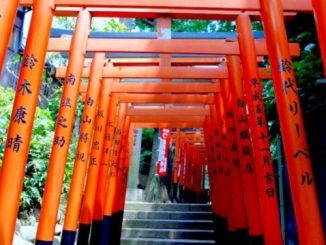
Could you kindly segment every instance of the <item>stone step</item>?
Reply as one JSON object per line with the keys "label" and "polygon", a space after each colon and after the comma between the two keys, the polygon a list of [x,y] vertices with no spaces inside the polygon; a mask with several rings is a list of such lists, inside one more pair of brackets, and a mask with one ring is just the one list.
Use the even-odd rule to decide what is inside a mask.
{"label": "stone step", "polygon": [[122,238],[121,241],[121,245],[181,245],[196,244],[200,245],[201,244],[215,244],[215,241],[211,240],[198,240],[178,239],[163,239],[143,238]]}
{"label": "stone step", "polygon": [[148,211],[130,210],[126,210],[124,213],[124,218],[127,219],[184,219],[189,219],[196,220],[194,219],[205,220],[212,220],[212,214],[211,212],[203,211]]}
{"label": "stone step", "polygon": [[206,230],[212,230],[213,228],[213,221],[209,220],[184,220],[162,219],[125,219],[123,222],[123,228],[148,228],[157,229],[155,228],[162,229],[198,229],[198,228]]}
{"label": "stone step", "polygon": [[201,211],[210,212],[212,207],[208,204],[183,204],[163,203],[154,203],[134,202],[126,202],[125,206],[125,210],[137,210],[158,211]]}
{"label": "stone step", "polygon": [[203,244],[215,244],[214,238],[213,223],[211,210],[211,206],[206,204],[177,204],[155,203],[131,202],[127,202],[125,206],[122,234],[121,245],[158,245]]}
{"label": "stone step", "polygon": [[214,231],[212,230],[206,230],[184,229],[168,229],[136,228],[124,228],[122,231],[122,237],[125,238],[130,238],[134,237],[141,238],[150,238],[165,239],[163,238],[170,239],[182,239],[209,240],[214,240]]}

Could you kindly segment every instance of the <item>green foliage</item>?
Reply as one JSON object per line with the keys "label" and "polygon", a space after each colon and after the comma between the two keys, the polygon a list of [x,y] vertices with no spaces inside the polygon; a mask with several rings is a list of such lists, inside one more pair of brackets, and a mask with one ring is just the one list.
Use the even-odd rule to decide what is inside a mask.
{"label": "green foliage", "polygon": [[318,90],[319,88],[315,81],[323,76],[322,60],[321,59],[319,48],[316,37],[311,31],[307,31],[299,34],[294,40],[300,43],[303,50],[300,58],[295,60],[293,64],[295,69],[301,96],[314,96],[318,94]]}
{"label": "green foliage", "polygon": [[[22,212],[26,212],[32,208],[38,206],[41,200],[42,192],[44,185],[45,176],[46,174],[47,164],[50,152],[50,148],[53,137],[54,123],[51,117],[50,111],[45,109],[37,108],[35,118],[32,138],[30,146],[30,152],[29,152],[23,191],[21,198],[21,204],[20,208]],[[0,124],[1,145],[0,152],[1,159],[2,159],[5,145],[5,138],[7,134],[7,129],[9,124],[12,105],[14,97],[14,92],[11,88],[5,89],[0,86],[0,92],[2,95],[0,99],[0,115],[1,119]]]}
{"label": "green foliage", "polygon": [[262,22],[258,21],[253,21],[252,24],[252,29],[255,31],[262,31],[263,29],[263,27]]}
{"label": "green foliage", "polygon": [[52,65],[56,67],[62,67],[67,66],[68,62],[67,58],[64,57],[60,54],[62,53],[58,53],[50,52],[52,53],[47,53],[47,61]]}
{"label": "green foliage", "polygon": [[[91,31],[115,32],[120,32],[127,31],[128,27],[124,24],[120,22],[119,21],[118,19],[114,18],[93,18],[91,26]],[[69,30],[74,30],[76,24],[77,18],[73,17],[55,17],[53,26],[56,28],[61,28]]]}
{"label": "green foliage", "polygon": [[189,20],[177,19],[172,21],[172,31],[177,32],[211,32],[216,31],[217,27],[217,23],[216,21],[204,20]]}
{"label": "green foliage", "polygon": [[143,162],[149,163],[151,162],[152,148],[154,136],[154,129],[148,129],[144,128],[142,134],[141,152],[140,161]]}
{"label": "green foliage", "polygon": [[[234,32],[236,29],[236,25],[235,21],[216,21],[208,20],[176,19],[172,19],[172,31],[175,32]],[[138,29],[142,31],[156,31],[156,25],[154,20],[144,19],[136,19],[135,24]],[[261,22],[257,21],[252,21],[253,30],[258,31],[263,30]]]}
{"label": "green foliage", "polygon": [[15,54],[12,56],[10,61],[14,64],[17,64],[21,62],[22,56],[21,55],[16,53],[17,54]]}
{"label": "green foliage", "polygon": [[0,95],[1,93],[0,100],[0,165],[1,167],[5,143],[5,138],[7,134],[7,129],[9,124],[11,112],[12,110],[12,103],[14,99],[14,93],[12,89],[10,88],[6,89],[0,86]]}
{"label": "green foliage", "polygon": [[[27,163],[23,191],[21,196],[20,209],[20,216],[25,217],[35,208],[39,208],[43,193],[44,185],[47,173],[48,164],[53,140],[55,121],[59,105],[61,91],[59,88],[49,102],[49,108],[45,109],[38,107],[36,111],[30,148]],[[6,88],[0,87],[0,92],[2,96],[0,98],[0,159],[0,166],[3,156],[5,143],[5,139],[10,119],[10,115],[14,98],[14,91],[10,88]],[[74,135],[72,140],[67,162],[63,192],[63,195],[67,193],[71,177],[73,164],[77,142],[77,135]],[[81,113],[81,104],[79,101],[77,117],[79,118]]]}
{"label": "green foliage", "polygon": [[135,26],[141,31],[148,32],[152,32],[156,31],[156,25],[154,21],[155,20],[147,19],[135,19]]}
{"label": "green foliage", "polygon": [[92,31],[114,32],[124,32],[128,30],[128,27],[124,24],[118,21],[117,19],[113,18],[106,19],[100,18],[98,18],[93,20],[91,28]]}
{"label": "green foliage", "polygon": [[147,128],[143,129],[142,138],[142,154],[146,152],[150,152],[148,153],[151,154],[153,141],[154,137],[154,129],[145,129]]}
{"label": "green foliage", "polygon": [[142,139],[145,141],[151,141],[152,143],[154,136],[154,129],[152,129],[144,128],[143,130]]}
{"label": "green foliage", "polygon": [[[218,30],[219,28],[219,23],[221,23],[217,21],[205,20],[194,20],[188,19],[190,20],[178,19],[173,19],[172,22],[172,31],[175,32],[213,32]],[[154,20],[146,19],[136,19],[135,21],[135,25],[139,30],[144,31],[149,31],[153,32],[156,31],[156,24]]]}
{"label": "green foliage", "polygon": [[58,110],[60,103],[62,91],[62,89],[61,87],[57,89],[55,89],[51,99],[48,102],[48,106],[51,116],[52,120],[55,121],[57,117],[58,113]]}
{"label": "green foliage", "polygon": [[231,32],[235,31],[236,27],[236,25],[234,21],[218,21],[217,27],[217,31],[226,32]]}
{"label": "green foliage", "polygon": [[[38,126],[38,122],[34,122],[36,126],[33,133],[29,155],[24,182],[24,187],[23,192],[21,198],[21,204],[20,208],[21,214],[29,212],[32,208],[38,208],[40,204],[46,177],[49,156],[53,138],[53,131],[49,131],[45,133],[41,132],[45,129],[43,125]],[[47,121],[52,127],[53,122],[51,120],[50,115],[41,115],[42,111],[38,110],[36,117],[36,121],[42,121],[41,124]],[[40,132],[41,134],[36,133]]]}
{"label": "green foliage", "polygon": [[53,27],[56,28],[62,28],[70,30],[73,30],[75,27],[77,18],[75,17],[55,17],[54,20]]}

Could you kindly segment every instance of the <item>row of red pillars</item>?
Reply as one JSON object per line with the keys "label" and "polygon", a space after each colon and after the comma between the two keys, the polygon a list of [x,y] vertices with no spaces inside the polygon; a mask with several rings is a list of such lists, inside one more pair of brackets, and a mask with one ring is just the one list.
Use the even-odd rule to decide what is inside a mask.
{"label": "row of red pillars", "polygon": [[[287,165],[288,167],[300,244],[324,244],[324,239],[313,177],[300,106],[293,69],[291,62],[280,1],[273,1],[261,0],[262,15],[269,51],[277,105],[280,121]],[[11,122],[9,128],[0,181],[0,244],[11,244],[18,209],[19,201],[35,112],[41,81],[41,77],[54,9],[54,1],[35,1],[34,10],[16,94]],[[265,112],[261,105],[261,90],[256,70],[250,64],[250,55],[244,56],[246,48],[251,46],[248,36],[241,42],[241,36],[249,35],[247,31],[241,32],[242,28],[247,28],[240,16],[238,23],[240,48],[242,49],[242,56],[246,95],[246,104],[251,105],[248,120],[249,127],[255,124],[262,127],[254,127],[251,132],[254,157],[260,159],[260,164],[254,164],[258,184],[257,189],[261,211],[262,226],[267,244],[280,244],[281,241],[278,218],[262,210],[267,207],[272,207],[271,212],[275,209],[276,196],[271,197],[275,189],[274,180],[270,176],[269,156],[265,146],[268,146],[266,124],[266,119],[258,115],[257,106],[261,107],[259,111]],[[47,218],[40,221],[40,228],[38,234],[39,244],[46,244],[53,234],[52,224],[57,208],[57,200],[50,201],[54,198],[58,199],[58,194],[44,199],[44,205],[49,207],[40,215]],[[63,96],[62,105],[64,109],[60,110],[56,130],[56,136],[53,147],[53,153],[56,147],[67,147],[64,142],[68,142],[71,134],[71,125],[64,127],[59,123],[60,119],[72,117],[76,102],[73,97],[71,107],[65,106],[67,101]],[[68,69],[64,93],[75,97],[77,92],[68,86],[78,86],[80,71],[78,64],[78,59],[83,53],[83,43],[76,45],[76,50],[72,49],[71,54],[76,53],[71,60]],[[0,29],[6,32],[4,36],[9,38],[12,25],[19,1],[6,1],[0,8]],[[223,98],[216,99],[225,103],[226,123],[219,129],[221,134],[237,132],[232,125],[237,124],[235,117],[230,111],[232,107],[226,88],[223,88]],[[325,39],[325,4],[317,0],[313,2],[320,40]],[[223,142],[223,137],[220,144],[223,150],[231,153],[225,158],[226,170],[235,168],[236,154],[230,144]],[[22,107],[26,108],[26,123],[20,124],[14,121],[15,112]],[[81,11],[80,23],[84,28],[90,20],[87,11]],[[3,38],[4,43],[0,43],[0,60],[3,61],[8,42],[7,38]],[[50,173],[47,181],[46,190],[56,193],[57,189],[51,189],[51,183],[57,181]],[[110,216],[114,209],[119,210],[119,208],[103,204],[103,213]],[[226,198],[236,205],[236,201],[245,202],[246,198],[239,196],[235,198],[226,195]],[[87,34],[88,30],[84,29],[81,33],[75,33],[76,42],[83,39],[76,38]],[[220,103],[216,105],[217,122],[221,122],[219,117],[221,112]],[[22,143],[18,152],[11,142],[17,141]],[[58,170],[50,164],[50,172],[62,173],[62,169]],[[322,54],[325,61],[325,42],[321,41]],[[233,225],[241,227],[241,219],[236,219]],[[52,154],[51,161],[60,160],[57,155]],[[23,89],[28,84],[31,92],[25,93]],[[119,105],[121,112],[118,117],[123,117],[123,105]],[[256,101],[247,100],[251,92]],[[235,141],[238,136],[233,134],[230,140]],[[112,150],[119,146],[113,145],[106,149]],[[114,157],[119,158],[119,148]],[[267,229],[275,224],[277,229]],[[13,158],[18,165],[12,166]],[[298,109],[293,114],[293,105]],[[244,144],[243,153],[248,150]],[[235,214],[227,212],[230,217]],[[71,124],[73,119],[66,121]],[[242,217],[244,212],[238,212]],[[240,170],[236,175],[241,176]]]}

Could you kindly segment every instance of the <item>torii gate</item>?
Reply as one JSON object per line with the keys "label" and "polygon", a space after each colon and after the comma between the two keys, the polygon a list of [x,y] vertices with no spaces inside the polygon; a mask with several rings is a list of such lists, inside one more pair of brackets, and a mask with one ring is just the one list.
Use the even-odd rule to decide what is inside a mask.
{"label": "torii gate", "polygon": [[[154,123],[162,123],[166,126],[172,126],[174,127],[181,123],[185,126],[192,127],[196,126],[198,127],[202,127],[204,121],[204,117],[207,113],[207,111],[200,108],[186,109],[181,110],[181,108],[162,109],[134,109],[130,108],[126,113],[130,116],[131,122]],[[112,90],[111,93],[119,93],[117,99],[122,102],[155,103],[168,103],[166,102],[199,104],[206,103],[213,104],[214,100],[212,96],[194,95],[188,96],[184,94],[186,91],[175,90],[176,86],[172,86],[168,90],[166,85],[164,90],[160,90],[160,86],[155,89],[151,90],[151,93],[155,92],[157,94],[148,94],[149,89],[141,94],[133,93],[136,91],[126,89],[123,91],[118,91]],[[83,233],[79,233],[80,237],[79,240],[83,240],[89,232],[89,228],[92,221],[89,216],[87,220],[83,220]],[[99,201],[98,205],[94,214],[95,222],[93,220],[93,229],[97,228],[94,224],[101,222],[103,214],[98,210],[101,210],[101,206],[103,201]],[[115,217],[116,211],[114,214],[110,210],[106,212],[106,220],[111,219]],[[180,95],[160,95],[160,93],[172,92],[183,93]],[[97,237],[93,234],[98,234],[93,230],[91,242],[96,243]],[[104,177],[99,178],[100,183],[105,176],[105,172],[102,168],[99,173],[104,173]],[[158,112],[163,112],[159,117]],[[93,182],[87,180],[87,184]],[[126,91],[132,94],[125,94]],[[201,92],[205,92],[205,90],[200,90]],[[187,115],[187,119],[183,116]],[[110,227],[106,227],[108,231]],[[140,118],[139,115],[143,115]],[[75,217],[76,220],[79,217]],[[75,225],[74,229],[76,229]]]}
{"label": "torii gate", "polygon": [[[9,128],[0,181],[0,244],[10,245],[12,241],[32,129],[46,51],[59,51],[70,50],[70,61],[66,71],[66,80],[56,129],[56,133],[50,162],[62,161],[61,157],[65,157],[73,123],[79,84],[85,52],[157,52],[162,54],[181,53],[218,54],[227,55],[229,77],[221,79],[221,93],[214,91],[213,100],[207,95],[202,98],[205,104],[211,104],[211,112],[205,123],[205,143],[213,149],[208,155],[210,159],[213,209],[216,215],[227,219],[232,231],[245,229],[246,216],[252,218],[250,210],[236,209],[238,217],[234,217],[233,210],[225,206],[224,200],[230,200],[233,204],[245,202],[236,188],[244,184],[253,187],[253,182],[249,179],[229,182],[228,172],[233,171],[238,176],[245,175],[236,169],[238,152],[231,148],[235,143],[248,138],[239,129],[244,126],[235,124],[236,118],[248,123],[254,154],[258,196],[260,204],[263,233],[266,244],[282,244],[277,212],[274,180],[270,173],[270,164],[265,117],[261,99],[260,75],[256,65],[257,56],[269,55],[270,59],[286,159],[288,167],[300,244],[325,244],[309,155],[291,59],[291,55],[295,54],[287,42],[282,10],[291,13],[313,10],[309,1],[279,1],[258,0],[249,2],[242,0],[229,2],[221,1],[183,1],[153,2],[149,0],[138,2],[133,0],[115,1],[68,0],[36,1],[27,0],[17,1],[4,1],[0,5],[0,29],[4,37],[0,45],[0,66],[2,64],[16,10],[18,5],[33,6],[33,16],[22,65],[11,121]],[[212,40],[137,40],[136,44],[128,40],[93,40],[87,38],[92,10],[98,16],[158,17],[169,12],[171,17],[196,18],[205,17],[209,19],[220,18],[236,18],[239,35],[238,42],[225,43]],[[109,101],[113,101],[110,113],[108,131],[112,136],[114,125],[121,134],[115,135],[116,145],[111,140],[103,145],[102,163],[108,161],[106,149],[113,152],[112,161],[126,167],[127,151],[120,150],[127,146],[128,131],[131,117],[127,115],[127,105],[135,95],[114,95]],[[56,216],[63,166],[58,167],[50,163],[49,171],[36,244],[51,244],[53,237],[53,222]],[[55,13],[62,15],[74,15],[79,12],[77,25],[71,48],[69,40],[49,39],[50,26]],[[256,17],[261,14],[266,36],[267,48],[253,40],[247,15],[239,15],[243,10]],[[323,58],[325,62],[325,4],[320,0],[314,0],[314,4]],[[110,191],[106,209],[111,214],[122,209],[123,196],[117,197]],[[228,88],[228,79],[231,84],[242,79],[239,75],[240,65],[234,58],[240,55],[242,63],[244,86],[244,93],[239,93],[239,87]],[[160,96],[164,103],[178,103],[183,99],[169,94]],[[228,187],[235,194],[216,192],[221,183],[229,183]],[[214,178],[214,170],[217,166],[226,172],[226,177]],[[252,222],[251,235],[261,234],[258,222]],[[242,157],[247,157],[251,146],[242,145]],[[174,68],[164,68],[160,78],[166,78]],[[238,97],[238,108],[234,114],[230,112],[234,106],[234,97]],[[24,124],[15,115],[24,109]],[[196,95],[184,96],[186,101],[192,101]],[[249,107],[249,115],[243,114],[246,103]],[[76,155],[76,161],[83,161],[83,155]],[[231,154],[219,157],[222,150]],[[89,144],[84,135],[80,135],[85,144]],[[94,81],[100,79],[99,73],[95,73]],[[95,8],[81,11],[75,8]],[[68,235],[74,236],[74,231],[68,231]],[[176,90],[181,91],[180,86],[174,85]],[[230,134],[230,139],[226,140],[225,134]],[[96,106],[89,100],[89,107]],[[114,199],[119,203],[112,207]],[[169,92],[163,85],[162,91]],[[216,139],[221,143],[214,146]],[[85,117],[86,124],[92,124]],[[247,50],[255,51],[248,55]],[[72,243],[68,238],[66,245]],[[117,126],[117,120],[123,122]],[[141,95],[138,102],[146,95]],[[88,110],[94,115],[95,110]],[[223,121],[223,125],[216,124]]]}

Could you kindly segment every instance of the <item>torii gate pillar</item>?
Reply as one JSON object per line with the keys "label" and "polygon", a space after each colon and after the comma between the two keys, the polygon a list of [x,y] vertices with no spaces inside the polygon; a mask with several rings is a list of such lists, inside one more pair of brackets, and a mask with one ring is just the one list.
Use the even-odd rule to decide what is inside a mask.
{"label": "torii gate pillar", "polygon": [[0,3],[0,28],[1,32],[0,45],[0,73],[1,75],[1,70],[6,56],[8,44],[10,39],[12,30],[14,23],[19,3],[19,0],[1,0]]}
{"label": "torii gate pillar", "polygon": [[274,84],[276,102],[277,106],[281,129],[285,155],[287,165],[296,220],[300,244],[305,245],[312,244],[317,245],[321,245],[325,244],[322,224],[315,186],[315,180],[313,175],[304,126],[298,91],[286,34],[282,5],[280,0],[260,0],[262,11],[262,15],[267,41]]}

